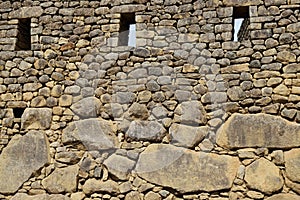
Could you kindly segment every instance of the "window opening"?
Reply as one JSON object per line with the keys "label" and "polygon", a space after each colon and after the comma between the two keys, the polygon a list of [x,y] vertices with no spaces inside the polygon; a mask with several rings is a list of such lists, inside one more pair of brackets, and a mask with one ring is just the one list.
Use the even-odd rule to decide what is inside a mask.
{"label": "window opening", "polygon": [[17,51],[22,50],[31,50],[31,20],[30,18],[26,18],[24,19],[19,19],[18,28],[17,40],[16,45],[16,49]]}
{"label": "window opening", "polygon": [[118,44],[121,46],[131,46],[135,47],[136,45],[136,29],[135,14],[133,13],[124,13],[126,14],[121,14],[120,24],[119,39]]}
{"label": "window opening", "polygon": [[241,41],[248,38],[249,36],[249,32],[248,27],[250,23],[249,7],[247,6],[243,6],[245,7],[234,7],[233,10],[233,30],[234,28],[233,35],[233,41]]}
{"label": "window opening", "polygon": [[13,108],[13,113],[15,118],[21,118],[25,110],[25,108]]}

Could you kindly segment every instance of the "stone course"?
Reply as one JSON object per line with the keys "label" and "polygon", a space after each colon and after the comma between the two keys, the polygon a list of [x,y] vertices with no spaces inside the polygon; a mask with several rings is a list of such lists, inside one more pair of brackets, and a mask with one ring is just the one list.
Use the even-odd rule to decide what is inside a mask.
{"label": "stone course", "polygon": [[[79,0],[38,0],[12,1],[0,0],[0,199],[25,200],[173,200],[191,199],[210,200],[252,200],[256,199],[275,200],[300,200],[300,102],[300,52],[299,48],[300,0],[164,0],[87,1]],[[121,46],[130,31],[122,29],[135,22],[135,45]],[[234,19],[248,17],[242,24],[238,40],[233,42]],[[29,43],[30,49],[21,49]]]}

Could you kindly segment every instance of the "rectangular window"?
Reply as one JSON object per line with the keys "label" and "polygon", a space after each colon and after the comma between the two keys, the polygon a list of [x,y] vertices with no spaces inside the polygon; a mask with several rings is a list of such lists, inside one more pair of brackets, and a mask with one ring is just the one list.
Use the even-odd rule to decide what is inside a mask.
{"label": "rectangular window", "polygon": [[233,10],[233,25],[234,29],[233,34],[233,41],[241,41],[248,38],[249,36],[249,32],[248,27],[250,22],[249,17],[250,17],[249,12],[249,7],[247,6],[243,6],[245,7],[234,7]]}
{"label": "rectangular window", "polygon": [[16,49],[17,51],[22,50],[31,50],[31,19],[29,18],[25,18],[27,19],[19,19],[18,28],[17,40],[16,45]]}
{"label": "rectangular window", "polygon": [[124,13],[126,14],[121,14],[120,24],[119,37],[118,45],[121,46],[131,46],[135,47],[136,45],[136,29],[135,14],[133,13]]}

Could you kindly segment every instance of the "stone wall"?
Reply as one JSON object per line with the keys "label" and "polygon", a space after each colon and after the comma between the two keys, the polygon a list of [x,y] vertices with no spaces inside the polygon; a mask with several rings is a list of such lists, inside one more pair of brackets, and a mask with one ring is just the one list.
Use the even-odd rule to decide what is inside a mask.
{"label": "stone wall", "polygon": [[[300,0],[187,0],[177,1],[173,0],[77,1],[34,1],[21,1],[0,1],[0,192],[0,199],[24,200],[43,199],[58,199],[87,200],[91,199],[134,200],[169,200],[190,199],[213,200],[237,199],[300,200],[300,52],[299,48],[300,34]],[[249,38],[238,42],[231,41],[233,32],[233,7],[249,7]],[[119,46],[120,25],[129,19],[121,19],[124,14],[135,14],[136,30],[136,47]],[[31,50],[21,50],[17,43],[25,37],[19,30],[25,30],[20,22],[30,20]]]}

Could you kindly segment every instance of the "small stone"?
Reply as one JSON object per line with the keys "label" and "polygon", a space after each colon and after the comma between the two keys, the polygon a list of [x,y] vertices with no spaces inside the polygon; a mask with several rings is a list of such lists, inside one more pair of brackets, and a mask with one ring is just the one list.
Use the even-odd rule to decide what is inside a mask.
{"label": "small stone", "polygon": [[176,109],[175,110],[175,114],[179,115],[178,116],[178,122],[188,125],[201,125],[206,123],[207,121],[206,117],[206,113],[202,104],[198,101],[187,101],[189,102],[184,102],[178,105]]}
{"label": "small stone", "polygon": [[134,103],[133,103],[131,107],[129,109],[129,115],[134,119],[136,119],[147,120],[149,116],[149,112],[147,108],[144,104]]}
{"label": "small stone", "polygon": [[145,195],[144,200],[161,200],[162,198],[160,195],[151,191],[149,192]]}
{"label": "small stone", "polygon": [[298,195],[290,194],[276,194],[266,199],[267,200],[299,200],[299,196]]}

